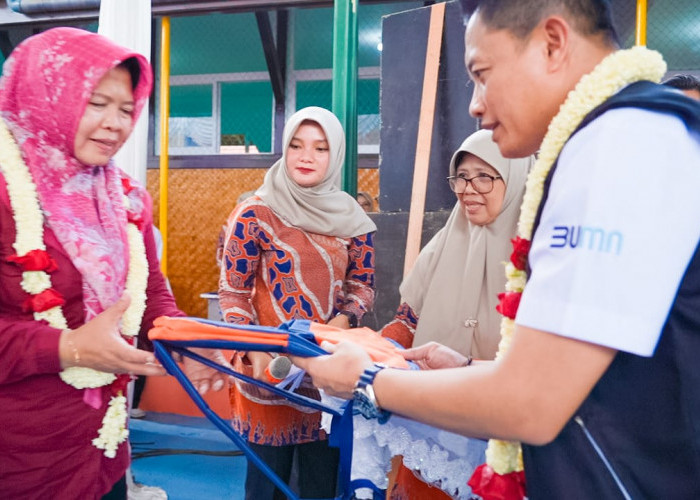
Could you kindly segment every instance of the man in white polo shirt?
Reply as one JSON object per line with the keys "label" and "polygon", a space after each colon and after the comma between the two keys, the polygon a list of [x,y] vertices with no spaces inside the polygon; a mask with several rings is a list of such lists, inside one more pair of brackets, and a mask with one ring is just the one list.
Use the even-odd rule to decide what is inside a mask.
{"label": "man in white polo shirt", "polygon": [[[665,69],[659,57],[642,48],[619,52],[606,0],[462,0],[467,16],[465,63],[475,86],[470,112],[489,128],[505,157],[523,157],[541,148],[544,187],[540,194],[529,181],[521,227],[533,225],[528,280],[515,317],[519,294],[501,305],[504,313],[516,318],[510,349],[495,362],[459,368],[416,372],[376,368],[362,349],[350,343],[327,347],[334,355],[297,361],[326,392],[360,399],[365,413],[393,412],[470,436],[522,441],[529,498],[700,498],[700,194],[700,105],[667,88],[644,80],[661,77]],[[421,351],[422,361],[434,368],[457,366],[464,361],[455,356],[447,364],[444,350],[432,345]]]}

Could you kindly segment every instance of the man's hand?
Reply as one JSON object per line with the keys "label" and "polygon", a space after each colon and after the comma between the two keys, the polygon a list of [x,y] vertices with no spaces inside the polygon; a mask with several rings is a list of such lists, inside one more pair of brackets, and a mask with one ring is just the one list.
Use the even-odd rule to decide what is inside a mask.
{"label": "man's hand", "polygon": [[309,373],[313,380],[314,385],[328,394],[346,399],[352,398],[355,385],[363,371],[373,364],[368,354],[358,345],[348,341],[343,341],[336,345],[329,342],[323,342],[320,346],[332,355],[304,358],[290,355],[292,362]]}
{"label": "man's hand", "polygon": [[444,345],[431,341],[429,343],[416,347],[400,351],[404,358],[415,362],[423,370],[429,370],[447,368],[452,368],[466,366],[468,362],[468,358]]}

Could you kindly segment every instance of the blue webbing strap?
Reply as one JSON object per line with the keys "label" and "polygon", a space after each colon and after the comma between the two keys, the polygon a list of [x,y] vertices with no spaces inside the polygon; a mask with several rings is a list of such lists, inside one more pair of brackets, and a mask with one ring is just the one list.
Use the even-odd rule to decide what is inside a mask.
{"label": "blue webbing strap", "polygon": [[340,449],[339,478],[342,493],[340,498],[349,499],[354,491],[350,488],[351,478],[351,473],[353,437],[353,402],[351,399],[346,406],[345,411],[342,415],[333,418],[331,426],[331,432],[329,436],[329,445]]}
{"label": "blue webbing strap", "polygon": [[[263,388],[275,394],[283,397],[297,404],[309,407],[319,411],[323,411],[336,416],[342,415],[336,408],[330,407],[317,400],[278,387],[250,377],[219,364],[207,358],[201,356],[183,347],[181,341],[173,342],[154,341],[154,343],[159,342],[166,345],[173,351],[202,363],[212,368],[249,383]],[[225,348],[231,349],[242,348],[239,346],[232,346],[230,341]],[[247,350],[256,350],[251,348],[251,344],[246,344]],[[207,344],[203,347],[211,347],[211,344]],[[264,349],[270,346],[263,346]],[[181,371],[178,365],[177,369]]]}
{"label": "blue webbing strap", "polygon": [[329,437],[329,444],[335,447],[339,447],[341,451],[340,458],[340,479],[342,490],[346,495],[341,498],[346,499],[352,498],[352,493],[361,488],[368,488],[372,490],[375,499],[384,499],[386,491],[381,489],[368,479],[359,479],[351,480],[351,473],[353,446],[353,400],[350,400],[346,406],[345,411],[342,416],[333,418],[332,425],[332,431]]}
{"label": "blue webbing strap", "polygon": [[[305,345],[311,343],[304,339],[298,344],[291,339],[295,336],[291,334],[289,349],[279,346],[272,346],[264,344],[237,343],[229,341],[212,340],[188,341],[173,341],[153,340],[155,354],[168,372],[175,377],[205,416],[236,444],[250,461],[261,471],[291,500],[300,499],[257,455],[248,445],[245,439],[234,431],[232,427],[211,409],[171,356],[170,350],[189,357],[210,367],[244,381],[264,388],[295,403],[333,414],[332,432],[329,438],[329,444],[340,448],[340,474],[341,494],[336,498],[345,500],[351,498],[355,488],[365,487],[370,488],[375,492],[375,499],[381,490],[367,479],[350,481],[353,433],[352,422],[352,401],[346,405],[343,413],[318,401],[277,387],[241,374],[188,350],[185,346],[212,348],[257,350],[272,352],[294,351],[299,354],[314,355],[325,353],[320,347]],[[295,329],[296,333],[310,333]]]}
{"label": "blue webbing strap", "polygon": [[158,341],[154,341],[154,350],[159,360],[169,373],[175,377],[205,416],[236,444],[236,445],[245,455],[251,464],[255,465],[261,471],[291,500],[298,500],[298,498],[285,482],[280,479],[252,450],[241,436],[233,430],[234,429],[212,410],[185,375],[164,346]]}

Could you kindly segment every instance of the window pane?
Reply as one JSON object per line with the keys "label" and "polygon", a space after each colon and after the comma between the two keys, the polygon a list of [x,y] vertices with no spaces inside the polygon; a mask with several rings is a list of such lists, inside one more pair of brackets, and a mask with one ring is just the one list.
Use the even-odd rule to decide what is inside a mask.
{"label": "window pane", "polygon": [[[379,79],[359,79],[357,83],[358,137],[358,152],[370,154],[378,153],[380,121],[379,112]],[[331,110],[332,102],[332,82],[328,80],[318,80],[316,81],[301,81],[297,83],[296,90],[297,94],[296,98],[297,110],[309,106],[319,106]]]}
{"label": "window pane", "polygon": [[373,154],[379,154],[379,148],[380,125],[379,104],[379,79],[359,79],[357,86],[357,114],[358,112],[357,127],[358,153]]}
{"label": "window pane", "polygon": [[212,117],[212,89],[211,85],[188,85],[186,86],[173,86],[170,90],[170,111],[171,117]]}
{"label": "window pane", "polygon": [[317,80],[313,81],[303,81],[297,82],[296,91],[296,108],[297,110],[310,106],[317,106],[331,110],[332,104],[332,82],[329,80]]}
{"label": "window pane", "polygon": [[357,110],[358,114],[379,114],[379,79],[359,79],[357,83]]}
{"label": "window pane", "polygon": [[214,124],[212,116],[212,85],[189,85],[187,86],[173,86],[170,90],[169,148],[170,154],[209,154],[214,153]]}
{"label": "window pane", "polygon": [[271,152],[272,122],[272,90],[269,82],[247,82],[243,83],[225,83],[221,85],[221,153],[233,154],[244,153]]}

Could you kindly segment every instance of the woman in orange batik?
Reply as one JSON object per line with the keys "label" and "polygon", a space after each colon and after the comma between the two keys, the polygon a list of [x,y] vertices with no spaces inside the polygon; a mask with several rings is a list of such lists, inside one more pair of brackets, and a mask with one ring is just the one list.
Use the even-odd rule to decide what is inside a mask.
{"label": "woman in orange batik", "polygon": [[[374,302],[374,259],[373,238],[376,227],[355,200],[338,188],[345,151],[345,139],[341,124],[330,111],[310,106],[295,113],[285,125],[283,157],[271,167],[257,193],[237,206],[229,218],[219,285],[220,302],[225,322],[275,326],[292,319],[304,319],[346,328],[354,327]],[[293,456],[297,454],[299,492],[302,498],[330,498],[335,496],[338,462],[338,450],[328,447],[325,433],[320,427],[320,412],[295,405],[256,386],[238,381],[230,388],[234,428],[250,443],[252,448],[285,482],[289,482]],[[264,372],[272,358],[265,352],[236,352],[232,359],[235,370],[265,381]],[[246,499],[261,500],[284,497],[254,465],[249,465],[246,480]],[[297,392],[319,399],[317,391],[306,378]]]}

